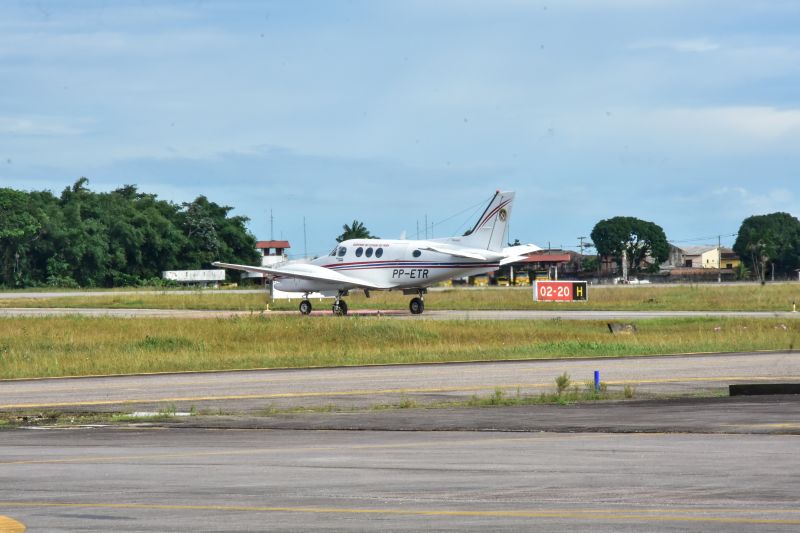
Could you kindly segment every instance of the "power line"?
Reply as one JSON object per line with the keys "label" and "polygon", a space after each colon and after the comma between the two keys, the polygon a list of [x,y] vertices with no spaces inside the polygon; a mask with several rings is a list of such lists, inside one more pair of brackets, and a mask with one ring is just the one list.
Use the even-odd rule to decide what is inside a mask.
{"label": "power line", "polygon": [[[479,207],[485,206],[490,197],[468,207],[441,220],[432,222],[428,225],[427,220],[427,215],[425,215],[425,233],[427,239],[427,232],[430,227],[432,232],[435,225],[436,226],[441,225],[469,211],[472,211],[466,220],[459,227],[456,232],[457,234],[462,227],[470,222],[474,217],[475,212]],[[421,231],[417,228],[416,238],[420,238]]]}
{"label": "power line", "polygon": [[734,233],[728,234],[717,234],[708,236],[700,237],[696,237],[684,239],[669,239],[668,241],[671,243],[680,243],[699,242],[713,240],[718,240],[719,238],[732,237],[736,237],[738,234],[738,232]]}

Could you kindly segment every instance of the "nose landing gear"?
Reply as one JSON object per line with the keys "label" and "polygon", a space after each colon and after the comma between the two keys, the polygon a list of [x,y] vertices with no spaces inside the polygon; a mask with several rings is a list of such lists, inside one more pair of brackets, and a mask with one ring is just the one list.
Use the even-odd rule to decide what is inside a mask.
{"label": "nose landing gear", "polygon": [[414,298],[410,301],[409,308],[410,312],[415,315],[424,313],[424,293],[421,289],[420,291],[418,291],[419,296]]}

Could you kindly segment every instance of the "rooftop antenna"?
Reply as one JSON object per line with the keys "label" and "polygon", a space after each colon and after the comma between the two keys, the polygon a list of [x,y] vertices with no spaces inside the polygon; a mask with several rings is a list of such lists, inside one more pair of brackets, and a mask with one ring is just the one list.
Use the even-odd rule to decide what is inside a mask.
{"label": "rooftop antenna", "polygon": [[272,209],[270,209],[270,240],[274,240],[274,219]]}
{"label": "rooftop antenna", "polygon": [[307,217],[303,216],[303,242],[304,258],[307,258],[307,246],[306,227],[306,218]]}

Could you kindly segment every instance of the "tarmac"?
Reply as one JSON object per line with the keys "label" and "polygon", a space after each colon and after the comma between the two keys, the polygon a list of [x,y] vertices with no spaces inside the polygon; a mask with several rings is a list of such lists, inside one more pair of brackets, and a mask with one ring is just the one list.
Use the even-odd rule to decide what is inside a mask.
{"label": "tarmac", "polygon": [[555,378],[566,372],[581,390],[597,370],[610,391],[621,392],[627,384],[638,395],[690,395],[727,393],[728,385],[737,383],[800,382],[800,353],[793,351],[770,352],[605,358],[555,359],[294,369],[245,370],[241,371],[171,373],[142,375],[31,379],[0,381],[0,411],[124,412],[171,409],[200,412],[255,413],[278,409],[336,406],[363,409],[410,400],[421,405],[451,401],[468,401],[475,395],[487,397],[499,389],[506,395],[538,395],[555,391]]}
{"label": "tarmac", "polygon": [[724,399],[679,402],[471,409],[443,412],[420,409],[360,414],[265,417],[268,425],[285,425],[294,429],[250,429],[241,422],[228,427],[132,426],[17,430],[0,432],[0,514],[29,527],[29,531],[147,531],[386,530],[390,531],[585,530],[604,532],[631,531],[796,531],[800,526],[799,435],[786,433],[777,426],[800,427],[797,398],[759,399],[751,401]]}
{"label": "tarmac", "polygon": [[[207,401],[237,414],[202,415],[122,424],[36,426],[0,431],[0,525],[4,527],[28,526],[29,531],[186,531],[343,530],[434,531],[539,530],[644,531],[796,531],[800,526],[800,396],[727,397],[608,401],[579,404],[445,409],[377,409],[368,407],[387,398],[387,383],[419,389],[402,393],[415,400],[464,396],[506,379],[536,383],[565,368],[577,373],[598,367],[645,390],[719,392],[730,379],[788,380],[799,375],[795,352],[780,352],[564,361],[532,361],[183,374],[9,381],[0,382],[3,402],[72,398],[71,406],[25,407],[22,412],[121,409],[115,399],[132,400],[123,410],[163,405],[152,401],[157,394],[228,394],[235,397]],[[264,408],[278,399],[269,395],[283,395],[287,405],[301,406],[307,401],[352,400],[358,411],[275,414]],[[670,371],[672,378],[655,377]]]}

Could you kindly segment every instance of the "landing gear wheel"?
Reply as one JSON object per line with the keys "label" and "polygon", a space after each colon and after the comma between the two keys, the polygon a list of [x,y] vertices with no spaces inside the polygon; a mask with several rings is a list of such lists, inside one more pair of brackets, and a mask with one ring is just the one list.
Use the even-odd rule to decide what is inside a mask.
{"label": "landing gear wheel", "polygon": [[302,315],[308,315],[310,314],[312,310],[312,306],[311,302],[307,300],[302,300],[299,306],[299,310]]}
{"label": "landing gear wheel", "polygon": [[347,315],[348,309],[346,302],[344,300],[340,300],[338,303],[334,303],[332,307],[333,314],[338,316],[342,316]]}
{"label": "landing gear wheel", "polygon": [[410,302],[409,307],[411,314],[422,314],[424,310],[424,303],[421,298],[415,297]]}

